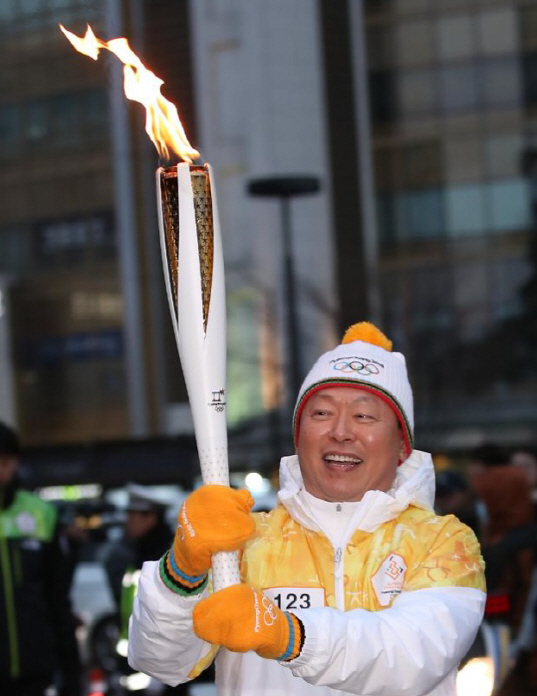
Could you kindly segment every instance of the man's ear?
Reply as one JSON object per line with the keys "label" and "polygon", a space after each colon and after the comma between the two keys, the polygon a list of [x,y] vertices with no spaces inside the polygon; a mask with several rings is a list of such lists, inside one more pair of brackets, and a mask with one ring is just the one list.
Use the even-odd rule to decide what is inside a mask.
{"label": "man's ear", "polygon": [[406,443],[404,438],[402,434],[401,435],[399,454],[399,462],[400,464],[404,462],[407,458],[406,447]]}

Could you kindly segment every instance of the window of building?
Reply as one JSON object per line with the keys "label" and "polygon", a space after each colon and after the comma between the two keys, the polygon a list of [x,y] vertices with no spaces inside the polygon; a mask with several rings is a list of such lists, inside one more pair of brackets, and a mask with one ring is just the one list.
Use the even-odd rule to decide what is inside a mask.
{"label": "window of building", "polygon": [[523,55],[522,60],[523,89],[524,99],[524,103],[526,107],[532,106],[537,104],[537,51]]}
{"label": "window of building", "polygon": [[10,22],[15,14],[14,0],[3,0],[0,3],[0,24],[6,22]]}
{"label": "window of building", "polygon": [[485,60],[479,64],[478,69],[482,103],[488,107],[510,107],[522,105],[522,77],[519,59],[514,57]]}
{"label": "window of building", "polygon": [[521,173],[523,149],[522,136],[521,132],[494,135],[485,139],[483,144],[484,148],[484,158],[486,175],[487,179],[498,179],[515,178],[519,177]]}
{"label": "window of building", "polygon": [[522,178],[488,183],[487,206],[489,210],[490,224],[492,231],[502,231],[528,228],[533,224],[531,205],[530,190],[528,182]]}
{"label": "window of building", "polygon": [[488,294],[487,271],[487,261],[480,259],[473,261],[461,261],[453,267],[453,297],[456,310],[459,335],[463,341],[470,341],[475,340],[482,336],[490,324]]}
{"label": "window of building", "polygon": [[523,50],[528,51],[537,50],[537,8],[535,7],[519,8],[519,27],[521,38],[521,43]]}
{"label": "window of building", "polygon": [[397,102],[399,110],[402,115],[412,116],[424,113],[435,113],[438,109],[438,76],[435,70],[428,68],[397,72]]}
{"label": "window of building", "polygon": [[28,267],[29,249],[28,250],[29,238],[27,227],[19,226],[0,229],[0,273],[4,272],[10,274],[22,274],[27,271]]}
{"label": "window of building", "polygon": [[468,64],[464,65],[454,65],[446,67],[440,69],[439,73],[440,83],[440,101],[441,109],[446,112],[468,111],[473,110],[477,107],[479,100],[478,84],[476,70],[474,64]]}
{"label": "window of building", "polygon": [[531,275],[531,267],[526,258],[516,257],[507,257],[490,263],[489,273],[490,281],[490,307],[495,320],[500,321],[520,313],[523,309],[521,300],[520,289]]}
{"label": "window of building", "polygon": [[381,125],[391,123],[396,120],[397,111],[395,95],[395,84],[394,73],[391,71],[377,71],[369,73],[369,98],[371,117],[372,121],[377,125]]}
{"label": "window of building", "polygon": [[445,230],[443,197],[441,191],[437,189],[417,191],[400,194],[397,199],[399,211],[397,237],[401,239],[431,238],[444,236]]}
{"label": "window of building", "polygon": [[427,20],[415,20],[417,21],[399,22],[394,28],[394,47],[397,64],[405,67],[412,66],[422,65],[431,63],[434,57],[434,45],[432,27],[431,22]]}
{"label": "window of building", "polygon": [[396,149],[389,147],[385,148],[376,148],[374,151],[374,171],[375,185],[378,191],[393,191],[397,186],[398,181],[397,172]]}
{"label": "window of building", "polygon": [[45,142],[50,136],[50,120],[48,100],[43,98],[34,100],[24,106],[24,132],[25,138],[30,146],[38,146]]}
{"label": "window of building", "polygon": [[475,39],[473,29],[472,15],[466,13],[462,14],[457,14],[441,16],[436,23],[437,48],[439,61],[448,61],[468,58],[472,57],[475,51]]}
{"label": "window of building", "polygon": [[85,122],[89,127],[103,127],[107,125],[108,121],[108,102],[106,90],[102,88],[84,91],[80,96],[80,100]]}
{"label": "window of building", "polygon": [[444,174],[446,182],[452,185],[467,182],[473,182],[481,180],[483,172],[481,144],[479,134],[462,137],[453,135],[445,138],[444,143]]}
{"label": "window of building", "polygon": [[484,234],[486,227],[485,202],[483,188],[480,184],[471,185],[447,188],[445,192],[445,199],[447,232],[451,236],[455,236],[475,234]]}
{"label": "window of building", "polygon": [[387,249],[394,248],[394,244],[396,237],[397,227],[395,215],[396,215],[395,196],[391,194],[377,196],[376,202],[377,224],[379,238],[381,245]]}
{"label": "window of building", "polygon": [[391,26],[379,25],[368,26],[366,30],[367,54],[368,68],[373,71],[382,70],[392,67],[394,63],[393,48],[394,50],[393,34],[393,30]]}
{"label": "window of building", "polygon": [[437,140],[424,142],[414,143],[401,147],[401,163],[400,180],[402,188],[409,189],[427,188],[438,187],[442,180],[442,158],[441,145]]}
{"label": "window of building", "polygon": [[80,96],[72,93],[63,93],[65,94],[55,95],[51,100],[51,119],[53,128],[54,138],[57,144],[68,145],[76,145],[80,139],[80,127],[85,119],[85,113],[78,107],[81,100]]}
{"label": "window of building", "polygon": [[43,9],[43,5],[42,0],[18,0],[18,9],[21,14],[33,14]]}
{"label": "window of building", "polygon": [[516,19],[516,10],[513,8],[499,8],[497,9],[488,9],[478,13],[476,16],[477,26],[477,35],[478,49],[482,55],[491,55],[512,54],[518,51],[520,40],[518,34],[518,29]]}
{"label": "window of building", "polygon": [[401,12],[410,12],[428,9],[430,4],[431,0],[392,0],[392,4],[395,10]]}
{"label": "window of building", "polygon": [[5,105],[0,107],[0,158],[11,157],[18,154],[20,149],[20,127],[19,110],[16,105]]}

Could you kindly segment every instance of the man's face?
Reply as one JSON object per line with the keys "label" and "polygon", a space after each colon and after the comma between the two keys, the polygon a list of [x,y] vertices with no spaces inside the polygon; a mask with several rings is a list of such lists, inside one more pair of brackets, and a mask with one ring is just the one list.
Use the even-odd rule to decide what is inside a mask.
{"label": "man's face", "polygon": [[146,534],[150,529],[156,525],[157,521],[157,513],[153,511],[146,511],[128,510],[125,527],[126,533],[129,538],[134,539],[138,538]]}
{"label": "man's face", "polygon": [[17,458],[13,456],[9,455],[4,455],[0,454],[0,486],[4,486],[10,483],[15,473],[17,462]]}
{"label": "man's face", "polygon": [[314,394],[307,400],[301,415],[297,452],[305,487],[310,494],[320,499],[333,502],[359,501],[368,490],[387,491],[393,483],[398,463],[406,458],[403,436],[395,413],[380,397],[356,387],[329,387]]}

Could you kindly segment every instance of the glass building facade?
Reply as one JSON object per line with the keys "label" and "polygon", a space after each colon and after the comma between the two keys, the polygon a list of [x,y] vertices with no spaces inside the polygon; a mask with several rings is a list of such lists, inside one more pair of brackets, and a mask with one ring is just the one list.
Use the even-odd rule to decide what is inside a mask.
{"label": "glass building facade", "polygon": [[[57,27],[58,22],[81,35],[89,22],[99,37],[126,35],[151,68],[164,79],[166,96],[176,105],[193,144],[199,127],[215,161],[221,216],[235,262],[227,266],[229,347],[230,419],[245,422],[275,404],[286,384],[281,335],[278,258],[269,213],[254,213],[244,188],[249,176],[303,168],[322,173],[322,215],[297,219],[294,231],[304,360],[333,343],[334,332],[367,315],[368,281],[373,277],[378,288],[378,322],[407,358],[415,395],[417,446],[427,450],[464,451],[486,439],[514,445],[537,444],[537,10],[534,0],[389,0],[285,2],[255,6],[245,0],[188,3],[184,0],[1,0],[0,15],[0,379],[3,373],[3,345],[10,346],[15,420],[26,443],[40,445],[170,432],[169,423],[187,403],[165,303],[158,250],[153,182],[156,157],[147,144],[139,105],[117,106],[123,99],[108,60],[94,62],[75,54]],[[370,269],[363,248],[361,182],[360,147],[372,155],[370,206],[376,220],[376,268]],[[357,128],[356,11],[362,7],[368,128]],[[319,279],[312,321],[305,316],[305,284]],[[259,286],[265,286],[277,312],[260,300]],[[2,336],[2,315],[9,309],[9,337]],[[296,37],[307,27],[302,51]],[[316,225],[321,245],[310,243]],[[179,404],[179,410],[166,415],[167,406]],[[287,51],[272,52],[283,40]]]}
{"label": "glass building facade", "polygon": [[511,444],[535,442],[534,424],[537,415],[535,347],[535,257],[537,106],[537,9],[534,2],[407,0],[382,1],[365,2],[368,68],[383,317],[409,358],[417,408],[417,432],[424,448],[467,448],[486,439]]}
{"label": "glass building facade", "polygon": [[[188,41],[182,41],[178,49],[169,39],[187,31],[180,6],[170,15],[170,3],[162,2],[150,12],[139,3],[137,19],[120,0],[3,0],[0,6],[0,291],[9,315],[9,366],[12,370],[12,413],[5,391],[2,398],[3,416],[17,424],[24,442],[29,446],[142,436],[165,431],[164,402],[186,399],[175,348],[166,320],[161,323],[163,335],[155,335],[153,317],[166,310],[163,298],[151,290],[162,285],[155,217],[144,188],[147,177],[142,108],[137,105],[124,106],[123,114],[113,107],[122,100],[120,67],[115,84],[110,60],[92,61],[76,53],[59,30],[59,23],[81,36],[89,23],[98,37],[116,36],[119,30],[141,44],[145,41],[153,48],[147,52],[161,69],[174,64],[178,52],[188,52]],[[181,98],[188,122],[191,118],[188,80],[183,78]],[[131,200],[122,199],[118,180],[127,172]],[[133,308],[133,285],[141,290]],[[169,93],[178,98],[171,83]],[[131,329],[134,315],[137,331]]]}

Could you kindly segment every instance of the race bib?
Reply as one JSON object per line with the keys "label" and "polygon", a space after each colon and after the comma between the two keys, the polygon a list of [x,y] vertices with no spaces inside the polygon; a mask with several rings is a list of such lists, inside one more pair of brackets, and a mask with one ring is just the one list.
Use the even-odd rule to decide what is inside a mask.
{"label": "race bib", "polygon": [[277,607],[283,611],[290,611],[300,609],[318,608],[325,606],[325,590],[319,587],[315,588],[277,587],[275,588],[268,588],[263,590],[263,594],[271,599]]}

